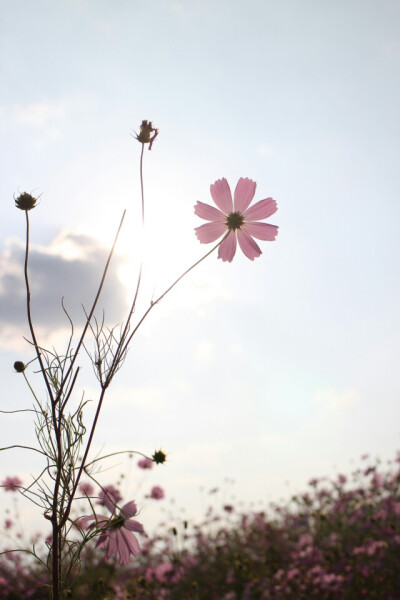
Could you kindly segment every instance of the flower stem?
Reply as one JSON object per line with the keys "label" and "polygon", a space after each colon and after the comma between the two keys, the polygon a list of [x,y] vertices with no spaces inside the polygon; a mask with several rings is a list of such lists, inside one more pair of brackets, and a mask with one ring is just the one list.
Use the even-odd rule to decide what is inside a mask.
{"label": "flower stem", "polygon": [[187,269],[154,301],[152,301],[149,307],[145,312],[133,330],[129,337],[125,343],[123,348],[121,352],[121,356],[125,353],[128,347],[130,342],[137,331],[150,312],[178,283],[182,279],[191,271],[215,251],[219,247],[229,234],[229,230],[224,237],[208,252],[202,257]]}

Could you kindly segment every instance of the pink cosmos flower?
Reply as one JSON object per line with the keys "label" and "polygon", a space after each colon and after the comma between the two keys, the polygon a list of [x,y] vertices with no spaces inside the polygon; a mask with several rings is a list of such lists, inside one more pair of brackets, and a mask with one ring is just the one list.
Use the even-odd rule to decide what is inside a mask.
{"label": "pink cosmos flower", "polygon": [[165,493],[163,489],[159,486],[154,486],[151,490],[150,497],[157,500],[162,499],[165,497]]}
{"label": "pink cosmos flower", "polygon": [[125,565],[129,563],[130,555],[137,556],[140,551],[139,543],[133,532],[144,534],[143,526],[137,521],[131,518],[137,514],[137,507],[135,502],[131,501],[125,504],[120,510],[118,515],[115,514],[115,504],[108,497],[104,497],[104,504],[112,514],[111,517],[102,515],[95,514],[83,517],[79,519],[79,523],[83,529],[96,526],[104,528],[99,537],[96,544],[96,548],[106,548],[106,554],[107,558],[115,557],[119,554],[119,561],[121,565]]}
{"label": "pink cosmos flower", "polygon": [[16,492],[21,485],[22,487],[22,481],[17,477],[8,477],[0,484],[4,487],[5,491],[9,491]]}
{"label": "pink cosmos flower", "polygon": [[144,469],[151,469],[153,466],[153,462],[151,459],[147,458],[143,458],[139,460],[137,464],[139,468]]}
{"label": "pink cosmos flower", "polygon": [[233,202],[230,188],[226,179],[222,178],[210,186],[211,195],[218,208],[199,202],[195,205],[195,214],[201,218],[210,222],[195,228],[196,235],[201,243],[210,243],[222,236],[227,235],[218,248],[218,257],[225,261],[231,262],[236,252],[237,242],[245,255],[252,261],[262,253],[258,245],[253,238],[268,241],[275,240],[278,230],[277,226],[259,222],[275,213],[277,209],[277,203],[271,198],[263,199],[249,207],[253,199],[257,184],[249,178],[240,178],[235,189]]}
{"label": "pink cosmos flower", "polygon": [[119,491],[114,485],[108,485],[103,487],[103,488],[99,493],[99,499],[96,503],[108,507],[107,501],[112,503],[114,505],[121,501],[122,497]]}
{"label": "pink cosmos flower", "polygon": [[87,496],[93,496],[94,492],[94,488],[92,484],[88,482],[83,482],[79,484],[79,491],[83,494]]}

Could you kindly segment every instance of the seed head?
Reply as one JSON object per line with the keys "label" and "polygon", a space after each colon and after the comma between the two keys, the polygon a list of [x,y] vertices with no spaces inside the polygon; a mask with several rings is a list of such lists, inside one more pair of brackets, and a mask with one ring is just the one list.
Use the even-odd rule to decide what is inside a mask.
{"label": "seed head", "polygon": [[16,361],[13,366],[14,366],[15,371],[18,373],[22,373],[24,372],[26,367],[24,363],[21,361]]}
{"label": "seed head", "polygon": [[36,206],[38,199],[26,192],[21,193],[16,199],[14,198],[16,207],[22,210],[28,211],[32,209]]}
{"label": "seed head", "polygon": [[165,453],[160,449],[159,451],[155,451],[153,455],[152,456],[153,461],[157,464],[163,464],[166,460],[167,457]]}
{"label": "seed head", "polygon": [[149,144],[149,150],[151,150],[153,143],[159,132],[159,130],[153,127],[153,123],[151,121],[143,120],[140,126],[140,133],[136,134],[136,138],[140,143],[145,144]]}

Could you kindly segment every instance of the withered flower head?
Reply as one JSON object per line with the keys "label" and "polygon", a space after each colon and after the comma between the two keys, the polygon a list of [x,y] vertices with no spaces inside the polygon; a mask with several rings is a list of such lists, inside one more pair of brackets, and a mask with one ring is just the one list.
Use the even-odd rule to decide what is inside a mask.
{"label": "withered flower head", "polygon": [[21,361],[16,361],[13,366],[14,366],[15,371],[18,373],[22,373],[24,372],[26,367],[24,363]]}
{"label": "withered flower head", "polygon": [[160,450],[154,452],[154,453],[152,456],[153,461],[157,464],[163,464],[166,460],[167,457],[165,453],[160,449]]}
{"label": "withered flower head", "polygon": [[149,144],[149,150],[151,150],[153,143],[159,132],[159,130],[153,127],[153,123],[151,121],[143,120],[140,126],[140,133],[136,134],[136,138],[140,143],[145,144]]}
{"label": "withered flower head", "polygon": [[28,211],[32,209],[36,206],[38,199],[26,192],[21,193],[16,199],[14,198],[16,207],[22,210]]}

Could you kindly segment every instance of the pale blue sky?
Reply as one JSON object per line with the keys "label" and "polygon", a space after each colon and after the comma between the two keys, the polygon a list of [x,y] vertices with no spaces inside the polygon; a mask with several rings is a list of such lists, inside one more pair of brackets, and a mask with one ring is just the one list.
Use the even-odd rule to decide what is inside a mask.
{"label": "pale blue sky", "polygon": [[[281,228],[276,242],[262,244],[263,255],[252,263],[239,254],[230,265],[211,257],[157,308],[142,330],[106,404],[95,441],[109,450],[127,446],[148,452],[163,445],[172,459],[158,479],[180,503],[194,505],[199,485],[220,485],[226,476],[236,479],[235,496],[248,500],[275,498],[301,488],[310,477],[350,468],[349,461],[368,451],[389,458],[399,446],[400,269],[399,206],[400,5],[395,1],[184,1],[24,1],[2,4],[0,133],[1,137],[0,318],[1,361],[0,408],[29,405],[30,399],[11,367],[14,360],[23,356],[17,324],[25,320],[4,276],[18,273],[19,240],[24,236],[24,216],[13,207],[12,195],[26,189],[42,193],[41,204],[32,214],[32,242],[37,253],[38,299],[35,316],[44,328],[46,316],[57,327],[57,314],[48,307],[63,294],[78,311],[80,296],[89,297],[87,270],[92,260],[112,238],[123,207],[131,211],[121,241],[121,255],[132,250],[139,212],[138,146],[129,134],[144,118],[153,120],[161,132],[145,164],[149,262],[162,264],[146,279],[144,303],[206,250],[195,240],[193,206],[197,200],[210,202],[209,184],[225,175],[233,187],[241,175],[257,180],[256,200],[273,195],[280,208],[270,221]],[[49,263],[45,247],[51,244],[52,264],[63,258],[73,243],[82,260],[74,280]],[[5,442],[29,435],[29,423],[22,417],[2,417]],[[1,455],[0,474],[30,473],[25,454]],[[124,299],[115,274],[109,291],[110,315],[120,314]],[[125,256],[124,281],[134,280],[133,266]],[[94,391],[90,370],[86,369],[81,384]],[[82,234],[96,238],[84,247]]]}

